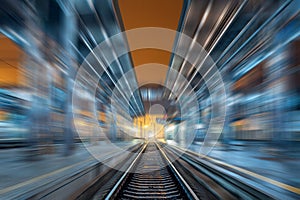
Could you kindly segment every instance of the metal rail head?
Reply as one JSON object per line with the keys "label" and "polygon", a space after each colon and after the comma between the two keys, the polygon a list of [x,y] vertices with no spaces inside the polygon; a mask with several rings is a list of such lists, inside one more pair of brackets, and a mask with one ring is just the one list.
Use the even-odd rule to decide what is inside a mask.
{"label": "metal rail head", "polygon": [[181,175],[177,170],[170,160],[169,159],[165,153],[162,149],[160,145],[156,142],[155,143],[168,163],[170,167],[171,167],[177,178],[177,179],[180,183],[193,199],[198,200],[199,200],[199,199],[192,189]]}
{"label": "metal rail head", "polygon": [[121,184],[125,178],[128,174],[129,172],[137,161],[144,151],[148,144],[149,143],[146,143],[135,159],[133,161],[126,171],[124,173],[117,183],[115,185],[113,188],[106,197],[105,200],[110,200],[115,193],[117,189],[121,186]]}
{"label": "metal rail head", "polygon": [[[157,142],[154,142],[154,143],[158,149],[162,156],[167,162],[168,166],[170,166],[171,169],[175,176],[177,181],[178,181],[188,197],[194,199],[198,200],[199,199],[197,196],[188,184],[177,170],[160,146]],[[140,158],[147,147],[148,146],[148,142],[147,142],[128,168],[106,197],[105,200],[108,200],[114,198],[117,193],[119,193],[119,191],[118,191],[122,186],[126,177],[129,173],[135,164],[136,165],[139,159]]]}

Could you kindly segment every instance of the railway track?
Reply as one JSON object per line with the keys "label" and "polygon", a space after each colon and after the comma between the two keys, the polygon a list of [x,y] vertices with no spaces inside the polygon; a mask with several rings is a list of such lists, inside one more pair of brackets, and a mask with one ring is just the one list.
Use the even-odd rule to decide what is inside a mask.
{"label": "railway track", "polygon": [[105,199],[198,199],[194,193],[189,186],[177,171],[157,144],[153,142],[149,142],[144,148],[123,176],[111,191]]}
{"label": "railway track", "polygon": [[[148,142],[139,148],[134,157],[130,157],[127,162],[122,164],[122,170],[118,171],[111,171],[111,175],[104,179],[97,185],[101,186],[92,199],[121,199],[125,200],[134,199],[207,199],[211,200],[218,199],[228,199],[232,200],[237,199],[275,199],[262,191],[223,173],[214,169],[210,164],[204,164],[196,158],[186,152],[179,152],[179,149],[174,149],[168,146],[154,142]],[[171,163],[170,159],[174,160]]]}

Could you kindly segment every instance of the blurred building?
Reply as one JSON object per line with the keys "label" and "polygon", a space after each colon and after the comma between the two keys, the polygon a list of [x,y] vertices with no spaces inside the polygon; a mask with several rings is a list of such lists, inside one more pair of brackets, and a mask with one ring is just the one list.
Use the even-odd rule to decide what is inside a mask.
{"label": "blurred building", "polygon": [[[18,1],[14,2],[5,0],[1,3],[0,16],[0,78],[1,96],[0,119],[6,129],[18,123],[22,133],[19,137],[44,144],[64,142],[69,145],[74,141],[104,140],[108,138],[112,140],[126,140],[134,138],[146,138],[151,137],[180,140],[188,136],[184,133],[189,128],[196,132],[196,140],[204,140],[211,119],[218,119],[222,105],[226,108],[225,124],[221,137],[222,141],[241,140],[298,141],[300,132],[300,93],[299,56],[300,51],[299,28],[299,6],[297,2],[269,1],[265,4],[261,2],[251,1],[244,3],[240,1],[223,3],[219,1],[212,3],[205,1],[202,5],[195,1],[146,1],[147,13],[144,5],[137,1],[129,3],[125,1],[60,1],[56,0],[34,1]],[[205,59],[197,61],[198,68],[174,53],[152,49],[136,50],[118,57],[113,63],[106,63],[105,57],[94,59],[92,63],[84,63],[97,68],[108,65],[108,69],[99,78],[96,90],[92,85],[97,73],[88,71],[85,76],[79,77],[80,84],[74,93],[74,84],[80,66],[95,47],[112,36],[127,30],[142,27],[161,27],[179,31],[192,38],[192,44],[186,44],[174,33],[170,40],[175,51],[184,49],[185,58],[191,57],[194,43],[199,43],[211,57],[222,77],[226,92],[226,105],[221,104],[220,99],[212,100],[211,95],[218,95],[218,91],[210,92],[201,73],[205,68],[208,72],[210,63]],[[196,95],[199,106],[196,111],[199,118],[195,123],[188,120],[191,114],[185,118],[180,113],[177,104],[179,100],[169,90],[173,89],[183,93],[186,89],[185,84],[169,74],[171,69],[178,71],[185,77]],[[138,66],[153,63],[162,70],[143,73],[138,73]],[[165,113],[148,113],[153,104],[163,105]],[[132,41],[122,38],[119,42],[123,48],[130,48]],[[117,52],[116,43],[106,50],[113,56]],[[128,72],[128,78],[120,85],[115,84]],[[1,133],[4,139],[12,137],[10,131],[5,131],[8,135]],[[172,5],[173,11],[165,17],[165,12]],[[158,84],[143,85],[148,79]],[[188,102],[189,94],[181,94],[182,98]],[[171,87],[167,89],[158,85],[165,83]],[[216,113],[212,112],[212,105],[217,105]],[[74,129],[74,125],[82,133],[80,136]],[[112,98],[113,91],[117,91],[116,99]],[[75,92],[77,103],[71,100]],[[162,7],[156,11],[158,2]],[[155,12],[155,18],[148,17]],[[206,13],[207,6],[212,12]],[[130,97],[126,99],[128,92]]]}

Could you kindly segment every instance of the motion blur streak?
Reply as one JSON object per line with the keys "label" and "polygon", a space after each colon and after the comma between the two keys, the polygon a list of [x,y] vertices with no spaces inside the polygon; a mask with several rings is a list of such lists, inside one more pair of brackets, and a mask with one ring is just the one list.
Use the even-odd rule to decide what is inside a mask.
{"label": "motion blur streak", "polygon": [[[100,0],[0,0],[0,199],[44,198],[46,193],[56,184],[54,193],[62,199],[76,199],[96,181],[88,179],[72,188],[72,184],[63,181],[75,180],[74,174],[82,173],[102,163],[109,168],[121,172],[127,171],[123,162],[130,161],[142,149],[139,145],[151,143],[149,149],[164,149],[162,153],[167,161],[174,162],[175,173],[181,173],[176,160],[186,156],[195,156],[202,162],[221,171],[230,170],[232,180],[245,183],[255,189],[246,192],[256,197],[253,191],[259,191],[275,199],[300,199],[300,0]],[[107,182],[106,191],[112,183],[103,178],[103,182]],[[69,185],[70,189],[63,193],[61,188]],[[164,44],[166,48],[149,48]],[[167,157],[177,153],[173,160]],[[238,199],[246,196],[234,194]],[[221,185],[222,181],[215,180],[216,184]],[[141,43],[149,46],[140,48]],[[182,173],[180,177],[189,179]],[[99,174],[90,176],[99,178]]]}

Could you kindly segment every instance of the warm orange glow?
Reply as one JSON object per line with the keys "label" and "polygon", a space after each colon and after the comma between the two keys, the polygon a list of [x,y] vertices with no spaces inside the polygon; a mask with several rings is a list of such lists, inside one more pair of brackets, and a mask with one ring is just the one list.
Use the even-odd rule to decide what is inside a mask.
{"label": "warm orange glow", "polygon": [[22,73],[20,69],[21,59],[22,61],[23,56],[23,52],[20,47],[19,47],[13,42],[8,38],[2,35],[0,35],[0,87],[14,86],[18,86],[23,83],[21,83],[21,77]]}
{"label": "warm orange glow", "polygon": [[106,124],[106,113],[104,112],[98,112],[98,120],[102,122],[105,122]]}
{"label": "warm orange glow", "polygon": [[[144,27],[159,27],[177,30],[180,17],[184,1],[182,0],[118,0],[119,9],[120,11],[125,31],[127,30]],[[148,63],[159,63],[164,65],[167,67],[169,63],[171,53],[160,50],[154,49],[145,49],[141,50],[132,51],[131,54],[134,66],[137,66]],[[158,76],[163,80],[160,82],[164,82],[166,75],[165,73],[161,74],[157,74],[157,72],[153,72],[154,76]],[[131,42],[128,38],[129,47],[131,46]],[[175,33],[172,38],[173,42],[175,38]]]}
{"label": "warm orange glow", "polygon": [[120,11],[122,16],[124,26],[126,30],[141,27],[162,27],[171,29],[176,30],[178,25],[178,23],[180,16],[183,3],[183,0],[119,0],[118,2]]}
{"label": "warm orange glow", "polygon": [[141,50],[136,50],[132,52],[132,54],[134,57],[134,65],[137,66],[148,63],[159,63],[165,65],[167,68],[169,63],[170,57],[170,53],[162,50],[154,49],[139,49]]}
{"label": "warm orange glow", "polygon": [[147,114],[144,116],[142,116],[134,118],[134,125],[137,129],[138,133],[137,134],[138,137],[143,137],[147,138],[149,135],[149,133],[153,133],[154,137],[158,139],[160,139],[164,138],[164,126],[161,124],[157,123],[157,119],[159,119],[163,118],[163,115],[151,115]]}

